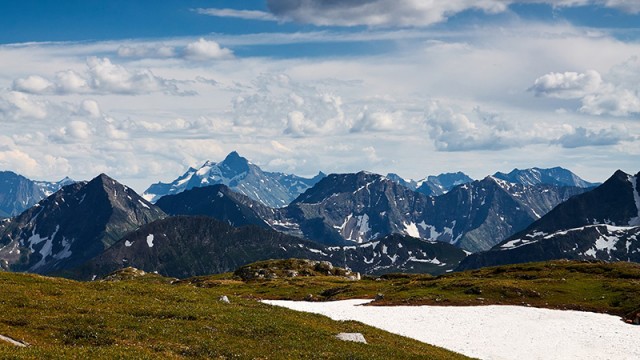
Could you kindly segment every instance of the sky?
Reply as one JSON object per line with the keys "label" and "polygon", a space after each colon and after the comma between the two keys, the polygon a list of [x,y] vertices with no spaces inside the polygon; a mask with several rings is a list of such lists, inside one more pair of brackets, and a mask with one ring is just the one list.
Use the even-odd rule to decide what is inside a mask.
{"label": "sky", "polygon": [[562,166],[591,181],[605,181],[617,168],[634,174],[640,171],[640,4],[635,0],[348,0],[200,0],[65,0],[1,1],[0,7],[0,170],[10,170],[37,180],[58,180],[65,176],[84,181],[103,172],[141,192],[154,182],[171,180],[208,160],[220,161],[234,149],[265,170],[312,176],[317,173],[368,171],[417,179],[445,172],[462,171],[475,178],[519,168]]}

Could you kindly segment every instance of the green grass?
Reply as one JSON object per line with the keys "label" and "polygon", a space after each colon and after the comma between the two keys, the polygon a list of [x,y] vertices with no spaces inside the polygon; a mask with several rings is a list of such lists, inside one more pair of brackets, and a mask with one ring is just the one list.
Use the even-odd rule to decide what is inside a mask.
{"label": "green grass", "polygon": [[[195,358],[232,359],[403,359],[463,359],[463,356],[354,322],[337,322],[318,315],[297,312],[262,304],[256,299],[283,299],[300,300],[311,297],[318,301],[357,298],[374,298],[378,293],[385,296],[373,305],[413,304],[458,305],[510,304],[563,309],[576,309],[625,316],[640,311],[640,265],[625,263],[614,264],[560,261],[489,268],[435,277],[427,275],[388,275],[380,278],[366,277],[360,281],[352,281],[340,276],[323,276],[317,271],[314,276],[280,277],[275,279],[244,282],[229,274],[193,278],[176,282],[153,274],[140,275],[131,270],[122,271],[109,281],[84,283],[24,274],[0,273],[0,334],[31,344],[29,348],[16,348],[0,342],[0,359],[104,358],[167,359]],[[369,344],[343,342],[334,337],[339,332],[362,332]],[[218,300],[221,295],[228,295],[232,304],[224,304]],[[278,271],[282,271],[288,262],[277,262]]]}
{"label": "green grass", "polygon": [[[403,358],[463,359],[463,356],[354,322],[336,322],[324,317],[265,305],[231,290],[243,286],[238,282],[222,280],[221,286],[197,287],[187,283],[170,285],[166,279],[153,275],[138,277],[123,276],[130,280],[83,283],[24,274],[0,273],[0,334],[31,344],[29,348],[17,348],[0,342],[0,359],[15,359],[101,358],[170,359],[193,358],[210,359],[380,359]],[[369,343],[363,344],[340,341],[334,337],[339,332],[362,332]],[[228,295],[232,304],[225,304],[218,300],[221,295]],[[252,284],[244,284],[244,288],[253,288]]]}
{"label": "green grass", "polygon": [[337,277],[311,277],[283,278],[248,282],[234,281],[230,274],[190,279],[185,281],[201,287],[225,288],[247,298],[258,298],[302,300],[311,295],[317,300],[334,300],[356,298],[373,298],[378,294],[384,295],[384,299],[373,304],[378,305],[482,305],[497,304],[522,305],[558,309],[569,309],[605,313],[625,317],[640,312],[640,265],[633,263],[621,263],[553,261],[549,262],[504,266],[450,274],[437,277],[426,275],[393,274],[377,278],[368,277],[356,282]]}

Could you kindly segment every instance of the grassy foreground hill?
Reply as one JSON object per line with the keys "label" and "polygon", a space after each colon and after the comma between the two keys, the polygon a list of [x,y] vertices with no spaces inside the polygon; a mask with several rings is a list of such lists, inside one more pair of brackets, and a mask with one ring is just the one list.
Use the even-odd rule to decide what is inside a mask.
{"label": "grassy foreground hill", "polygon": [[[202,288],[186,283],[171,285],[171,280],[154,275],[119,274],[120,281],[89,282],[85,283],[26,274],[0,273],[0,334],[31,345],[23,349],[0,340],[0,359],[120,359],[174,359],[191,358],[214,359],[320,359],[324,358],[359,359],[421,358],[440,359],[463,359],[467,357],[354,322],[336,322],[321,316],[297,312],[260,303],[254,300],[236,296],[225,286]],[[334,336],[342,332],[361,332],[369,344],[340,341]],[[228,295],[230,303],[219,301],[221,295]]]}
{"label": "grassy foreground hill", "polygon": [[[299,260],[275,260],[248,265],[231,274],[199,277],[177,281],[152,274],[142,274],[130,269],[118,272],[105,281],[81,282],[23,274],[0,273],[0,334],[32,345],[23,349],[0,341],[0,359],[71,358],[131,358],[142,359],[221,358],[297,359],[302,358],[376,359],[405,358],[459,359],[463,356],[354,322],[335,322],[325,317],[264,305],[256,299],[284,299],[320,301],[355,298],[377,298],[373,305],[472,305],[509,304],[603,312],[633,319],[640,310],[640,264],[559,261],[506,266],[449,274],[437,277],[426,275],[388,275],[380,277],[366,277],[356,282],[351,275],[322,263]],[[361,332],[369,344],[344,342],[334,337],[341,332]],[[229,296],[230,304],[219,301],[222,295]]]}

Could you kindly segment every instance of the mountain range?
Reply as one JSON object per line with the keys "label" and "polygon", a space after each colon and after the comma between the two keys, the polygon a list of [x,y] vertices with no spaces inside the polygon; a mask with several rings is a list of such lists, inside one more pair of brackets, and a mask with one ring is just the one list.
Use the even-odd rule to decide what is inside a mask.
{"label": "mountain range", "polygon": [[616,261],[640,261],[640,241],[638,237],[640,230],[640,173],[633,175],[618,171],[602,185],[593,190],[574,197],[561,204],[522,231],[501,242],[488,251],[472,255],[460,265],[460,269],[467,269],[504,264],[567,258],[572,259]]}
{"label": "mountain range", "polygon": [[23,176],[9,171],[0,171],[0,218],[6,218],[18,215],[41,200],[57,191],[64,186],[75,182],[67,177],[57,182],[34,181]]}
{"label": "mountain range", "polygon": [[243,194],[268,206],[276,208],[285,206],[301,193],[314,185],[326,175],[321,172],[311,179],[282,173],[264,171],[234,151],[229,154],[222,162],[218,163],[207,161],[199,169],[189,168],[187,172],[170,183],[157,183],[152,185],[143,193],[143,197],[151,202],[155,202],[163,196],[176,194],[197,187],[219,184],[224,184],[234,191]]}
{"label": "mountain range", "polygon": [[5,222],[0,230],[0,258],[3,268],[18,271],[26,271],[44,274],[77,266],[98,255],[112,245],[128,232],[148,222],[166,217],[165,213],[139,196],[131,189],[102,174],[88,182],[79,182],[64,187],[20,215]]}
{"label": "mountain range", "polygon": [[365,172],[325,175],[321,173],[313,179],[263,171],[233,151],[220,163],[207,162],[201,169],[192,169],[172,183],[152,185],[145,195],[153,204],[126,186],[103,174],[91,180],[62,186],[64,182],[43,184],[20,178],[0,189],[12,195],[23,184],[41,186],[44,196],[58,185],[61,189],[11,218],[0,221],[0,267],[5,270],[24,271],[89,279],[129,265],[177,278],[233,270],[241,265],[260,260],[295,257],[326,261],[363,273],[424,272],[439,274],[453,270],[505,263],[563,258],[596,259],[611,261],[640,261],[637,237],[640,224],[638,177],[619,172],[597,188],[562,168],[516,170],[474,181],[462,173],[431,176],[420,182],[405,180],[393,174],[386,176]]}

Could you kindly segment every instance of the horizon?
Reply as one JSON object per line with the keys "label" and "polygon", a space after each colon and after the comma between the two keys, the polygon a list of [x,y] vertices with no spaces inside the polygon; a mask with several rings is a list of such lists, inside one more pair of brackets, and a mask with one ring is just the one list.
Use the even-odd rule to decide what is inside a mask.
{"label": "horizon", "polygon": [[[353,174],[361,172],[365,172],[381,176],[385,178],[392,174],[396,175],[408,182],[414,181],[418,182],[426,179],[430,176],[437,176],[449,174],[454,174],[460,172],[468,176],[474,181],[480,181],[488,177],[492,177],[499,173],[508,174],[514,171],[521,171],[534,169],[547,170],[558,168],[570,171],[581,179],[591,183],[603,183],[613,175],[615,171],[602,179],[587,179],[576,173],[571,169],[558,166],[554,166],[546,168],[539,167],[523,168],[515,168],[508,170],[500,170],[490,171],[478,177],[469,174],[463,170],[429,174],[419,178],[408,178],[396,173],[390,172],[374,172],[364,169],[357,170],[350,172],[327,172],[320,170],[312,175],[303,175],[292,173],[284,173],[307,178],[311,178],[321,173],[325,174],[326,176],[333,175]],[[103,174],[134,190],[141,195],[152,185],[159,183],[171,183],[190,170],[188,166],[182,173],[176,173],[173,178],[167,181],[162,181],[158,180],[143,186],[143,188],[137,188],[127,183],[108,173],[101,173],[85,179],[76,179],[66,176],[60,179],[36,179],[30,178],[22,174],[9,170],[0,169],[0,172],[5,171],[11,171],[19,175],[24,176],[33,181],[58,182],[68,178],[74,182],[89,181]],[[255,163],[234,149],[220,161],[205,160],[198,166],[192,168],[197,170],[209,164],[219,164],[223,162],[226,157],[235,152],[241,157],[245,159],[251,164],[258,166],[262,171],[271,172],[265,169],[260,165]],[[621,169],[616,169],[631,175],[635,175],[637,172],[628,172]]]}
{"label": "horizon", "polygon": [[236,2],[231,0],[130,2],[122,0],[93,3],[78,1],[28,0],[0,5],[0,55],[4,61],[0,74],[0,169],[43,181],[57,181],[62,178],[89,179],[103,172],[141,193],[154,182],[170,182],[187,170],[236,150],[266,171],[289,173],[309,177],[319,173],[349,173],[364,170],[379,174],[395,173],[408,180],[460,170],[475,179],[514,169],[563,167],[589,182],[602,182],[619,169],[635,175],[640,143],[640,4],[593,0],[574,2],[546,0],[521,0],[424,4],[410,0],[366,0],[358,2],[255,0]]}

